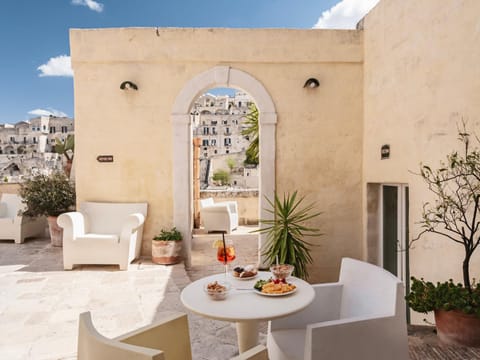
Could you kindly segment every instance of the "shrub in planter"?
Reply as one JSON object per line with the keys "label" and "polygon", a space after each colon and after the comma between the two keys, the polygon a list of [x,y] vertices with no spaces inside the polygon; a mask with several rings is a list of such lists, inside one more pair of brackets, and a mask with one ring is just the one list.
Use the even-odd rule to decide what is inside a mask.
{"label": "shrub in planter", "polygon": [[181,256],[182,242],[183,238],[181,233],[174,227],[170,230],[166,230],[162,229],[160,234],[156,235],[152,240],[152,260],[154,263],[166,265],[175,264],[181,261]]}
{"label": "shrub in planter", "polygon": [[22,214],[33,217],[40,216],[47,216],[50,232],[51,239],[54,246],[62,246],[62,229],[57,225],[56,220],[59,215],[66,212],[71,211],[75,204],[76,200],[75,187],[62,172],[57,172],[50,175],[37,175],[21,184],[19,193],[26,207]]}
{"label": "shrub in planter", "polygon": [[[446,161],[441,162],[439,169],[433,169],[426,165],[422,165],[420,175],[435,196],[435,203],[424,203],[421,223],[424,230],[412,242],[419,240],[425,233],[436,234],[448,239],[454,243],[461,245],[464,250],[464,257],[460,264],[463,275],[463,284],[455,284],[452,280],[436,284],[412,278],[412,284],[411,291],[406,298],[410,307],[415,311],[424,312],[434,311],[439,339],[447,343],[462,345],[480,346],[480,287],[472,282],[470,275],[470,260],[480,243],[480,150],[477,148],[471,149],[470,137],[463,123],[463,129],[459,133],[459,139],[464,149],[460,152],[455,151],[447,155]],[[473,323],[477,331],[466,333],[461,329],[467,329],[467,323]],[[452,329],[453,322],[462,324]],[[455,316],[459,319],[452,320]]]}

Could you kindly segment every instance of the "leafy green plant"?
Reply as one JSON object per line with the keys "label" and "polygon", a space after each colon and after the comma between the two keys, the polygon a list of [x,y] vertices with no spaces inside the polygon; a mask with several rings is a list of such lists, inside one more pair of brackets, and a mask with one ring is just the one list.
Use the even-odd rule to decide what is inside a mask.
{"label": "leafy green plant", "polygon": [[73,134],[68,134],[64,142],[60,138],[55,138],[54,152],[60,154],[64,155],[67,159],[68,161],[72,161],[73,160],[74,152],[75,145],[74,136]]}
{"label": "leafy green plant", "polygon": [[256,106],[253,102],[249,108],[250,112],[245,116],[244,126],[245,126],[241,133],[242,135],[252,140],[249,146],[246,151],[246,158],[244,162],[246,164],[259,165],[259,123],[258,121],[259,117],[259,113]]}
{"label": "leafy green plant", "polygon": [[427,282],[423,279],[418,279],[412,277],[411,289],[410,293],[406,296],[407,304],[414,310],[418,312],[425,313],[435,310],[443,310],[447,311],[454,310],[458,310],[468,314],[474,314],[480,318],[480,284],[473,284],[470,292],[461,283],[455,284],[452,279],[446,282],[434,284],[431,282]]}
{"label": "leafy green plant", "polygon": [[182,238],[182,234],[174,227],[170,230],[168,230],[162,229],[160,233],[153,238],[153,240],[164,241],[180,241],[184,238]]}
{"label": "leafy green plant", "polygon": [[434,203],[424,203],[421,223],[423,230],[412,242],[418,240],[424,233],[432,233],[440,235],[462,246],[464,250],[464,257],[462,265],[464,287],[471,292],[470,274],[469,269],[470,259],[480,243],[480,149],[470,149],[470,136],[463,125],[463,130],[459,132],[459,139],[463,146],[463,154],[455,151],[447,155],[447,162],[440,162],[440,168],[432,170],[429,166],[422,164],[420,175],[436,198]]}
{"label": "leafy green plant", "polygon": [[426,183],[429,190],[435,195],[435,201],[431,203],[424,203],[421,224],[423,229],[417,237],[411,241],[411,245],[426,233],[431,233],[439,235],[461,245],[464,250],[464,257],[462,262],[463,284],[454,284],[452,280],[447,282],[435,284],[412,278],[411,292],[405,297],[414,311],[425,312],[436,310],[460,310],[466,313],[475,313],[480,317],[480,288],[472,283],[470,277],[470,259],[480,243],[480,152],[478,148],[471,149],[470,135],[466,130],[465,122],[459,131],[458,138],[464,148],[462,152],[454,151],[447,155],[446,161],[441,161],[439,169],[433,169],[429,166],[422,164],[420,175]]}
{"label": "leafy green plant", "polygon": [[301,207],[304,197],[297,198],[297,190],[292,194],[285,193],[282,200],[275,194],[273,202],[267,198],[270,209],[265,210],[274,215],[274,219],[270,220],[260,220],[261,225],[267,225],[256,231],[267,234],[267,240],[266,249],[263,254],[271,265],[275,263],[277,255],[280,263],[290,264],[295,266],[293,275],[304,279],[308,279],[307,265],[312,263],[313,260],[310,254],[312,244],[306,241],[303,237],[310,236],[321,236],[319,229],[307,227],[305,222],[319,216],[321,212],[315,212],[315,204],[311,204]]}
{"label": "leafy green plant", "polygon": [[38,175],[22,183],[20,187],[19,193],[22,198],[22,202],[27,205],[23,214],[29,216],[57,216],[70,210],[75,204],[76,198],[75,187],[62,172],[56,172],[49,176],[43,175]]}
{"label": "leafy green plant", "polygon": [[222,185],[226,185],[230,184],[230,173],[227,171],[222,169],[218,169],[220,170],[215,171],[212,178],[213,180],[218,182]]}

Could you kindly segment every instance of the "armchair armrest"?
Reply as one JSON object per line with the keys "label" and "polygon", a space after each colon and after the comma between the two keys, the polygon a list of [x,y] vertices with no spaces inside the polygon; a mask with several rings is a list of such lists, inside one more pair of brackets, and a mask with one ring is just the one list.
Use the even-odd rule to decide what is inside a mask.
{"label": "armchair armrest", "polygon": [[224,201],[226,202],[221,202],[217,203],[228,207],[230,211],[230,212],[234,213],[238,213],[238,209],[237,202],[235,201]]}
{"label": "armchair armrest", "polygon": [[[304,358],[315,358],[315,354],[321,353],[325,359],[336,358],[357,358],[364,359],[368,358],[389,359],[408,359],[408,346],[406,340],[406,325],[402,326],[397,317],[393,316],[366,316],[336,320],[307,325],[306,344],[305,349],[312,352]],[[342,346],[339,340],[342,341],[348,341],[348,346]],[[401,322],[406,320],[400,319]]]}
{"label": "armchair armrest", "polygon": [[7,205],[5,202],[0,202],[0,218],[8,217],[7,216],[8,212]]}
{"label": "armchair armrest", "polygon": [[145,218],[143,214],[139,213],[133,213],[135,214],[130,214],[125,220],[122,226],[121,233],[121,238],[127,237],[128,238],[133,233],[138,230],[138,228],[142,226],[144,224]]}
{"label": "armchair armrest", "polygon": [[282,329],[300,329],[305,328],[309,324],[337,319],[340,317],[340,308],[343,285],[338,283],[326,283],[313,285],[315,292],[315,298],[309,306],[301,311],[284,318],[273,320],[268,323],[271,331]]}
{"label": "armchair armrest", "polygon": [[82,213],[78,212],[69,212],[60,215],[57,220],[58,225],[64,229],[64,240],[74,240],[76,237],[84,235],[88,230],[86,227],[86,221],[85,217]]}

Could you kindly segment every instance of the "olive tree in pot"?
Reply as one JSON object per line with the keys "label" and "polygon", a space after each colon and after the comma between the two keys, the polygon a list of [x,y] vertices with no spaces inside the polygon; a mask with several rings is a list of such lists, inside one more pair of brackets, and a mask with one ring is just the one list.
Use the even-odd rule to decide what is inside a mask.
{"label": "olive tree in pot", "polygon": [[57,224],[57,217],[61,214],[72,210],[76,200],[75,187],[62,172],[57,172],[50,175],[37,175],[21,184],[19,193],[25,206],[24,215],[31,216],[47,216],[49,226],[51,241],[53,246],[62,246],[63,233],[62,229]]}
{"label": "olive tree in pot", "polygon": [[160,234],[156,235],[152,240],[152,260],[154,263],[166,265],[175,264],[181,261],[182,235],[174,226],[170,231],[162,229]]}
{"label": "olive tree in pot", "polygon": [[297,198],[297,190],[291,194],[285,193],[282,200],[275,192],[273,203],[268,197],[267,201],[270,207],[267,211],[272,214],[274,218],[270,220],[261,219],[260,223],[265,226],[256,231],[262,233],[267,233],[267,240],[265,250],[263,254],[270,266],[277,261],[281,264],[289,264],[295,266],[293,275],[303,279],[308,279],[308,273],[307,266],[313,262],[310,252],[313,245],[305,240],[305,236],[321,236],[319,229],[307,227],[304,223],[319,216],[322,213],[315,211],[315,204],[312,203],[302,207],[302,201],[306,198],[303,196]]}
{"label": "olive tree in pot", "polygon": [[421,225],[423,229],[419,235],[412,243],[418,240],[426,233],[431,233],[439,235],[461,246],[464,250],[464,256],[461,265],[463,276],[463,283],[455,283],[451,280],[437,284],[412,277],[411,291],[406,298],[409,305],[413,310],[424,313],[434,311],[437,333],[441,341],[451,344],[480,347],[480,285],[471,280],[470,271],[470,261],[480,242],[480,150],[477,148],[471,149],[470,138],[463,123],[463,129],[459,133],[459,139],[463,147],[462,152],[454,151],[448,155],[446,162],[441,162],[439,168],[434,170],[426,165],[422,165],[420,175],[436,198],[434,203],[424,203]]}

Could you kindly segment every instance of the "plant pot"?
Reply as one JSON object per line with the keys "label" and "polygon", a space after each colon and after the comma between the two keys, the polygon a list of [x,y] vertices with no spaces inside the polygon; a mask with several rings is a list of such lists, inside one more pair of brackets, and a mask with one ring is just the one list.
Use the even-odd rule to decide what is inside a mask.
{"label": "plant pot", "polygon": [[170,241],[156,240],[152,240],[152,261],[157,264],[168,265],[175,264],[181,261],[181,255],[182,241]]}
{"label": "plant pot", "polygon": [[480,347],[480,317],[478,317],[473,314],[466,314],[457,310],[446,311],[442,310],[435,310],[434,312],[437,331],[438,336],[440,341],[446,344],[453,345],[476,347]]}
{"label": "plant pot", "polygon": [[49,227],[49,230],[51,241],[52,246],[62,247],[63,243],[63,230],[57,223],[57,217],[53,216],[48,216],[47,219]]}

